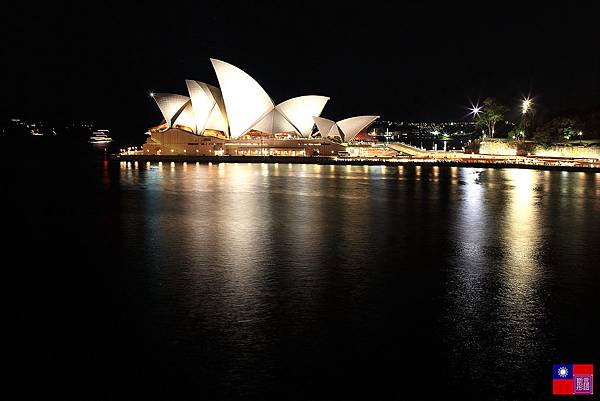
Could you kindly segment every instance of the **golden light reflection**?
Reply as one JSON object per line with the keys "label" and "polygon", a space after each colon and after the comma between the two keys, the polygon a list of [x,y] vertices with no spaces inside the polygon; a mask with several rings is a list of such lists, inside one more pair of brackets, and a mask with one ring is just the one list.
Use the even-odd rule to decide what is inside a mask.
{"label": "golden light reflection", "polygon": [[541,172],[541,184],[543,188],[544,193],[545,193],[549,192],[551,180],[550,181],[551,176],[551,172],[547,170],[545,170]]}
{"label": "golden light reflection", "polygon": [[[257,189],[258,182],[252,178],[256,172],[252,165],[240,164],[230,164],[223,170],[227,178],[223,184],[225,189],[224,194],[225,197],[224,202],[228,205],[227,214],[227,219],[223,222],[222,226],[228,247],[236,246],[250,253],[254,252],[254,247],[253,242],[256,238],[250,241],[248,235],[263,220],[264,204],[259,204],[257,197],[253,195]],[[244,252],[231,252],[232,261],[236,265],[242,266],[249,265],[248,260],[243,257]],[[248,214],[248,210],[252,210],[253,214]],[[239,257],[239,261],[235,259]]]}
{"label": "golden light reflection", "polygon": [[[261,298],[265,264],[261,262],[266,252],[270,252],[271,226],[265,223],[270,215],[269,203],[256,194],[262,190],[263,181],[260,175],[268,165],[224,163],[219,163],[217,168],[205,168],[201,170],[211,175],[218,174],[218,179],[214,183],[218,200],[205,216],[200,217],[189,232],[196,234],[194,240],[203,243],[207,239],[206,227],[210,227],[210,241],[214,244],[210,249],[220,265],[224,266],[222,286],[217,291],[228,294],[234,301],[218,306],[228,318],[230,324],[243,325],[261,318],[260,310]],[[198,269],[195,277],[199,283],[205,284],[204,269]],[[199,215],[195,211],[191,215]]]}
{"label": "golden light reflection", "polygon": [[578,175],[579,180],[581,185],[583,185],[585,183],[586,177],[586,173],[584,172],[579,172]]}
{"label": "golden light reflection", "polygon": [[479,181],[481,170],[466,168],[461,169],[453,168],[453,183],[459,180],[463,185],[452,185],[456,188],[457,206],[454,214],[456,221],[450,226],[454,233],[458,258],[451,281],[449,303],[452,307],[448,314],[459,319],[453,326],[459,335],[464,335],[469,341],[473,328],[471,318],[477,316],[481,308],[483,288],[489,268],[486,250],[487,236],[489,235],[488,216],[486,212],[485,189]]}
{"label": "golden light reflection", "polygon": [[[507,325],[519,325],[519,329],[513,333],[533,332],[536,328],[536,323],[531,317],[537,315],[535,311],[543,306],[537,290],[541,266],[539,251],[544,248],[542,241],[543,228],[540,224],[539,208],[536,189],[539,179],[548,177],[534,170],[518,169],[508,169],[503,172],[509,186],[507,197],[508,201],[502,227],[502,234],[505,254],[503,287],[501,293],[501,303],[504,309],[500,315]],[[507,342],[519,341],[519,338],[506,338]]]}

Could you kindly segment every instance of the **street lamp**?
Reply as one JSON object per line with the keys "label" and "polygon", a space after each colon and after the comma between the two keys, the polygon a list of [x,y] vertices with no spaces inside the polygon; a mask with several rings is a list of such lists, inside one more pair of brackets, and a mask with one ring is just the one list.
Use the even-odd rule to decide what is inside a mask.
{"label": "street lamp", "polygon": [[529,98],[527,98],[523,100],[522,107],[522,114],[526,114],[529,110],[531,108],[532,102]]}
{"label": "street lamp", "polygon": [[[534,116],[533,103],[531,99],[528,97],[522,100],[522,113],[521,128],[527,131],[533,132],[534,128]],[[524,140],[524,133],[522,136]]]}
{"label": "street lamp", "polygon": [[473,115],[474,118],[479,116],[479,114],[481,111],[482,107],[481,107],[478,105],[472,105],[472,108],[468,109],[470,110],[470,113],[469,114]]}

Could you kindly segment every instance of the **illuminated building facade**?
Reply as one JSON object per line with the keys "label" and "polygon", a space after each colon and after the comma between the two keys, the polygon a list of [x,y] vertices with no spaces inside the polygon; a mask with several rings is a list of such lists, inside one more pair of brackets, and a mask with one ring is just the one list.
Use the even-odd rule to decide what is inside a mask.
{"label": "illuminated building facade", "polygon": [[[337,122],[319,117],[329,98],[324,96],[310,95],[296,97],[276,104],[265,91],[251,76],[231,64],[211,58],[220,88],[196,80],[186,80],[188,96],[164,93],[151,94],[165,119],[161,124],[149,130],[150,137],[143,146],[144,154],[235,155],[271,155],[294,156],[335,155],[373,122],[378,116],[353,117]],[[314,132],[315,122],[318,130]]]}

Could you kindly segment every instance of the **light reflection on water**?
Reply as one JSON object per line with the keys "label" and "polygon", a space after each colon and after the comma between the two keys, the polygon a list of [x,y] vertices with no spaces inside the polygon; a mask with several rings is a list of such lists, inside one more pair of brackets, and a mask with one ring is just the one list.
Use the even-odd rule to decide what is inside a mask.
{"label": "light reflection on water", "polygon": [[549,349],[545,331],[546,327],[544,323],[548,315],[544,302],[547,292],[544,284],[546,267],[541,256],[546,248],[544,240],[545,232],[540,214],[540,181],[545,176],[538,171],[513,169],[504,171],[509,192],[504,219],[505,229],[501,238],[504,242],[503,253],[503,268],[500,272],[499,305],[497,326],[500,330],[501,338],[498,345],[502,353],[506,355],[505,362],[500,364],[504,369],[525,369],[533,361],[537,360],[542,363],[540,350]]}
{"label": "light reflection on water", "polygon": [[[314,360],[323,363],[334,357],[337,368],[367,374],[370,360],[406,358],[407,348],[423,349],[426,358],[447,369],[440,381],[450,388],[474,385],[482,391],[512,397],[517,390],[532,396],[549,378],[538,369],[566,351],[561,335],[577,338],[578,321],[560,324],[569,315],[555,300],[557,296],[568,305],[578,303],[573,294],[589,296],[598,286],[596,229],[599,225],[600,174],[571,173],[510,169],[497,170],[430,166],[399,167],[250,164],[186,165],[157,163],[131,169],[129,164],[120,169],[123,243],[127,243],[139,268],[149,311],[146,323],[168,340],[189,344],[185,351],[214,364],[215,372],[227,382],[251,388],[272,381],[291,379]],[[315,374],[329,377],[326,368],[315,367]],[[588,330],[580,340],[586,340],[600,333]],[[526,388],[518,379],[523,376],[533,384]],[[257,363],[263,367],[259,374],[252,370]],[[205,347],[220,349],[216,355]],[[298,366],[286,365],[291,358]]]}

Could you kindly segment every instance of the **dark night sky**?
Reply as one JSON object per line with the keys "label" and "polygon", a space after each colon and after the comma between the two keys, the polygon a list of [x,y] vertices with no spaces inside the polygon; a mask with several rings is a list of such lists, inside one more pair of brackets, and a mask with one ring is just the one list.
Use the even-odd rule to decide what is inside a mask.
{"label": "dark night sky", "polygon": [[318,94],[332,97],[322,115],[336,119],[358,114],[379,114],[385,119],[434,121],[463,118],[468,101],[494,95],[516,108],[519,98],[531,91],[540,107],[550,112],[571,108],[584,109],[600,103],[600,35],[593,3],[551,2],[539,6],[503,2],[436,5],[425,1],[392,6],[370,0],[364,7],[327,5],[323,2],[279,2],[271,6],[242,2],[233,3],[197,1],[188,6],[164,1],[163,6],[83,3],[64,5],[54,3],[41,9],[27,3],[20,9],[7,10],[4,19],[3,63],[7,67],[8,96],[3,96],[3,115],[56,120],[89,120],[104,124],[115,131],[140,133],[161,120],[160,113],[147,94],[151,91],[185,93],[184,79],[189,78],[218,84],[208,57],[218,58],[238,66],[255,78],[276,102],[304,94]]}

